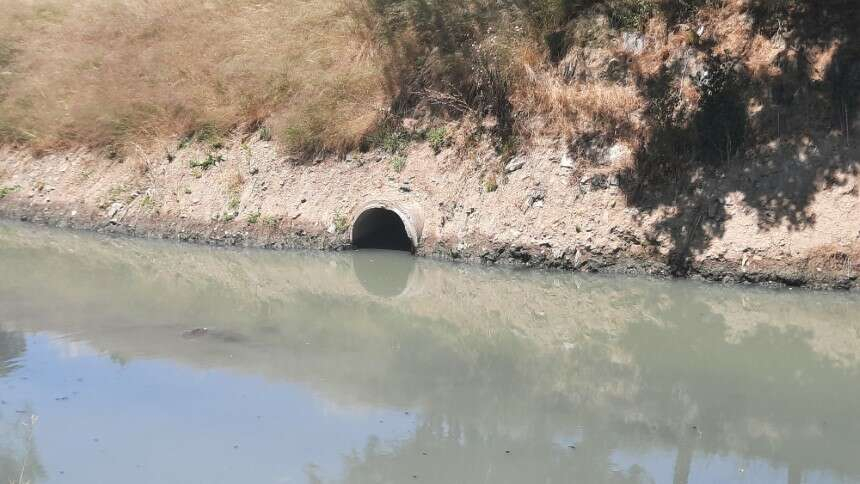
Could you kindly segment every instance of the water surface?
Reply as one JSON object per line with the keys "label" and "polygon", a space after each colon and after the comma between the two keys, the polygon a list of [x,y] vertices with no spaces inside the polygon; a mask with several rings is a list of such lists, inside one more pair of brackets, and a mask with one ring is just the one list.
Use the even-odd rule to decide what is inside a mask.
{"label": "water surface", "polygon": [[454,265],[377,252],[323,253],[240,251],[114,238],[0,222],[0,483],[567,483],[860,483],[860,299],[856,295],[773,290]]}

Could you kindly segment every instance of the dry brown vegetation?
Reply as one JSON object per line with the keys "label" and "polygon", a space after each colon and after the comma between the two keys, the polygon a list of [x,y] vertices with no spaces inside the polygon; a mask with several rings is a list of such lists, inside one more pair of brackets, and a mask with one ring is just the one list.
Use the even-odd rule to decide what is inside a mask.
{"label": "dry brown vegetation", "polygon": [[41,150],[79,146],[119,146],[167,137],[213,137],[232,129],[256,129],[263,125],[287,151],[312,156],[325,152],[342,152],[382,140],[399,117],[436,117],[480,127],[503,147],[513,138],[551,137],[574,146],[579,139],[626,143],[634,150],[661,158],[641,160],[636,170],[666,174],[664,162],[696,158],[723,163],[753,144],[763,145],[786,134],[842,129],[847,137],[857,110],[851,83],[857,55],[848,26],[859,16],[853,0],[587,0],[436,0],[432,2],[397,0],[212,0],[203,3],[179,0],[0,0],[0,142],[24,144]]}
{"label": "dry brown vegetation", "polygon": [[375,124],[386,101],[380,66],[372,46],[336,1],[307,1],[211,0],[203,3],[178,0],[0,0],[0,122],[0,137],[3,141],[25,143],[37,148],[60,148],[82,144],[98,146],[187,134],[201,130],[213,132],[269,120],[274,136],[289,148],[308,152],[354,145]]}

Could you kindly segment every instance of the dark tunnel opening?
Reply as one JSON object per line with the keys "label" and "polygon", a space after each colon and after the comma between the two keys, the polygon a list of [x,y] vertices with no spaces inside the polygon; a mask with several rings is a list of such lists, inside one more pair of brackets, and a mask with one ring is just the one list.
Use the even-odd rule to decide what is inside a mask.
{"label": "dark tunnel opening", "polygon": [[413,252],[414,248],[402,220],[395,212],[382,208],[372,208],[362,213],[354,222],[352,243],[356,249],[381,249]]}

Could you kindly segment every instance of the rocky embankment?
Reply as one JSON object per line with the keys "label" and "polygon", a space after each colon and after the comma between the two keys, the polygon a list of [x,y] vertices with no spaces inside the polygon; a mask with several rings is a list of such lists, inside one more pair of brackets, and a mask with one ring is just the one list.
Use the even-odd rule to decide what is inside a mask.
{"label": "rocky embankment", "polygon": [[771,161],[750,162],[745,169],[704,175],[684,192],[668,195],[666,188],[644,186],[618,167],[630,162],[630,152],[622,145],[606,148],[601,156],[608,161],[585,166],[548,142],[510,160],[490,179],[484,167],[493,166],[495,154],[485,147],[466,156],[449,147],[438,153],[425,144],[417,144],[395,165],[385,153],[372,152],[300,165],[285,158],[268,142],[236,138],[215,156],[203,146],[176,147],[176,142],[148,148],[121,160],[86,151],[38,156],[11,149],[0,150],[0,217],[87,230],[225,246],[338,250],[350,247],[350,226],[360,208],[370,200],[383,199],[416,207],[424,221],[417,255],[486,263],[512,264],[580,271],[662,276],[680,276],[735,283],[759,283],[820,288],[857,289],[860,270],[860,201],[857,166],[848,155],[825,148],[815,146],[815,159],[800,151],[775,165]]}

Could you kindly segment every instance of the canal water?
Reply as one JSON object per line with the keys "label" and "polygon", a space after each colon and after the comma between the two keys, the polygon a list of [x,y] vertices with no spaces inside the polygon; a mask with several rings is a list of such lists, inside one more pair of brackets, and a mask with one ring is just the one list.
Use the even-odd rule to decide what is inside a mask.
{"label": "canal water", "polygon": [[456,265],[382,252],[327,253],[230,250],[100,236],[0,222],[0,483],[413,483],[860,483],[860,298],[855,294],[817,293]]}

